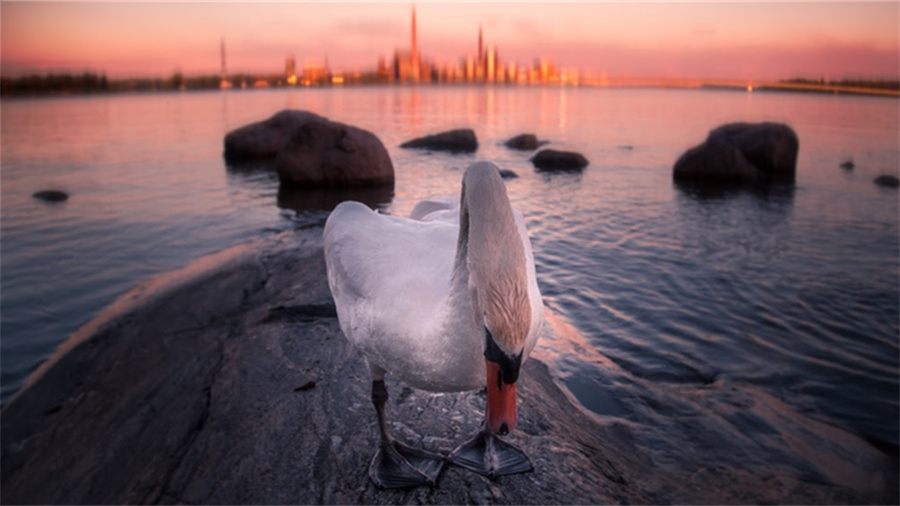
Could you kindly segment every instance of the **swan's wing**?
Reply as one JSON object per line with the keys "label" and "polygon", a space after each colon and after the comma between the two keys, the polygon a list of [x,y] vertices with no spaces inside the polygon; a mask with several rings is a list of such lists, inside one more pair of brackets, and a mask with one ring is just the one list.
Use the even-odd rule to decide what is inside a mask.
{"label": "swan's wing", "polygon": [[544,319],[544,307],[542,297],[537,282],[535,264],[530,240],[525,223],[524,216],[517,210],[513,208],[513,212],[519,234],[522,240],[525,252],[526,264],[526,272],[528,280],[528,285],[529,299],[531,307],[531,320],[528,336],[526,340],[524,357],[528,356],[535,345],[542,332]]}
{"label": "swan's wing", "polygon": [[419,201],[414,207],[410,214],[410,219],[421,221],[441,221],[453,224],[458,224],[459,220],[460,197],[438,197],[430,199]]}
{"label": "swan's wing", "polygon": [[378,363],[380,358],[372,355],[395,356],[394,348],[421,346],[420,340],[449,291],[459,225],[441,222],[423,222],[375,213],[365,206],[355,202],[346,202],[339,205],[327,219],[324,235],[325,255],[329,281],[343,331],[347,337]]}

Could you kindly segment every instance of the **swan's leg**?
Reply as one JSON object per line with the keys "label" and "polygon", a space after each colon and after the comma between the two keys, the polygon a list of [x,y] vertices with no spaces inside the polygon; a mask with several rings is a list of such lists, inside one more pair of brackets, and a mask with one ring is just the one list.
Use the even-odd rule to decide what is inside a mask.
{"label": "swan's leg", "polygon": [[434,485],[445,463],[445,459],[439,455],[406,446],[393,439],[388,430],[385,417],[385,405],[388,398],[388,394],[383,377],[383,371],[378,375],[374,369],[372,388],[372,399],[378,420],[381,440],[379,447],[369,466],[369,476],[376,485],[383,488],[396,488],[426,485]]}
{"label": "swan's leg", "polygon": [[527,456],[520,450],[514,446],[503,441],[485,426],[475,437],[453,450],[448,458],[451,463],[485,476],[491,479],[504,475],[521,473],[534,470]]}

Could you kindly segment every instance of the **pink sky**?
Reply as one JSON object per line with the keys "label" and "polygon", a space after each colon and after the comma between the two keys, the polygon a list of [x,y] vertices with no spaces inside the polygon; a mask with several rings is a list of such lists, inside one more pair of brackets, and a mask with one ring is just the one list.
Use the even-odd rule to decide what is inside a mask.
{"label": "pink sky", "polygon": [[[529,65],[536,57],[549,57],[560,66],[617,76],[779,79],[793,77],[856,77],[897,79],[900,72],[900,2],[629,2],[420,2],[416,4],[420,54],[435,61],[456,61],[462,56],[475,53],[479,24],[483,29],[485,45],[496,45],[501,59]],[[269,3],[219,2],[20,2],[0,1],[0,69],[5,77],[30,72],[94,70],[115,78],[137,76],[167,77],[177,70],[189,75],[219,72],[219,41],[225,38],[228,72],[273,73],[283,70],[285,57],[293,55],[298,63],[327,61],[334,71],[374,69],[378,58],[410,47],[411,2],[291,2]]]}

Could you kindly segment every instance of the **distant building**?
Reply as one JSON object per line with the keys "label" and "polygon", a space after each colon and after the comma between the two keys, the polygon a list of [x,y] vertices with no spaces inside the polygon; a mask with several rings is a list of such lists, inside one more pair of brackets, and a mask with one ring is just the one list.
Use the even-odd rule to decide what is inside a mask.
{"label": "distant building", "polygon": [[298,82],[298,77],[296,71],[296,64],[294,56],[287,56],[285,62],[285,81],[288,85],[295,86]]}

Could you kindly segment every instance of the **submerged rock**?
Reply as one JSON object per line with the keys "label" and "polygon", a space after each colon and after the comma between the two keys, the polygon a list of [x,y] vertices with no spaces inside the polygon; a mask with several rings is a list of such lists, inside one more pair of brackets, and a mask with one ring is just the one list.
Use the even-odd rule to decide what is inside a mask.
{"label": "submerged rock", "polygon": [[873,180],[874,183],[879,186],[891,188],[896,188],[900,187],[900,180],[896,176],[890,175],[880,175]]}
{"label": "submerged rock", "polygon": [[463,152],[475,152],[478,148],[478,142],[474,131],[470,129],[456,129],[413,139],[400,145],[403,148],[416,148],[433,150],[438,151]]}
{"label": "submerged rock", "polygon": [[721,126],[711,131],[705,142],[687,151],[676,161],[673,171],[673,177],[676,182],[728,184],[757,183],[791,183],[795,181],[799,142],[796,134],[788,125],[766,122],[762,123],[734,123]]}
{"label": "submerged rock", "polygon": [[58,190],[45,190],[36,192],[31,196],[36,199],[47,202],[62,202],[67,200],[69,196],[66,192]]}
{"label": "submerged rock", "polygon": [[521,134],[506,141],[504,145],[512,149],[523,150],[534,150],[547,142],[545,141],[538,141],[537,137],[533,134]]}
{"label": "submerged rock", "polygon": [[561,151],[549,149],[545,149],[537,153],[531,160],[535,167],[542,170],[551,171],[580,171],[589,164],[588,160],[581,154],[576,152]]}
{"label": "submerged rock", "polygon": [[310,121],[299,127],[279,152],[275,162],[282,186],[313,188],[326,188],[389,185],[394,182],[393,165],[385,147],[375,135],[365,130],[333,121]]}

